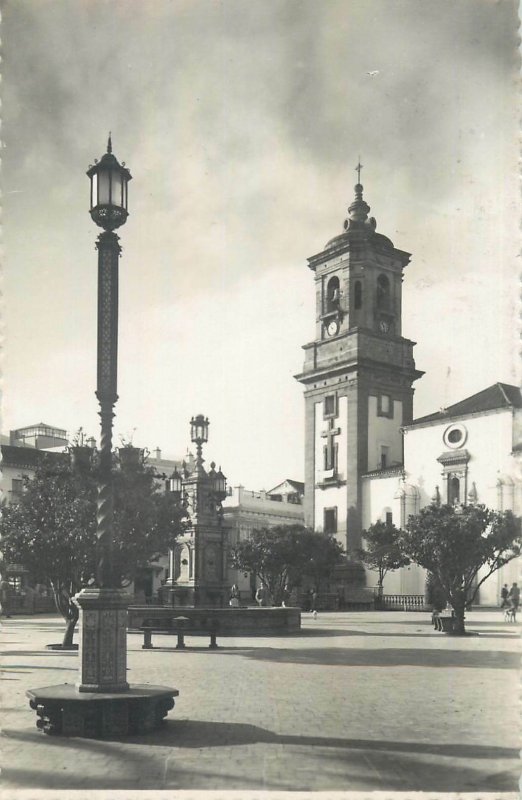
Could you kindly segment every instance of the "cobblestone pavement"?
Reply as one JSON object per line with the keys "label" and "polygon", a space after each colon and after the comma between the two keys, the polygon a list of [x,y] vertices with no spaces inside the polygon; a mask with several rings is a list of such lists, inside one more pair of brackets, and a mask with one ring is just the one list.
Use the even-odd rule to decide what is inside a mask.
{"label": "cobblestone pavement", "polygon": [[286,637],[246,637],[221,639],[218,651],[208,651],[205,638],[187,638],[188,650],[174,651],[175,637],[156,635],[154,651],[142,651],[140,634],[128,634],[129,682],[170,685],[181,693],[163,728],[149,735],[113,741],[50,737],[35,729],[36,717],[23,693],[29,688],[76,681],[78,654],[45,651],[45,644],[60,641],[63,624],[58,617],[14,617],[3,622],[2,738],[3,790],[11,798],[16,788],[65,790],[232,790],[481,792],[515,792],[519,773],[519,628],[504,622],[499,611],[473,611],[468,616],[468,628],[479,636],[450,637],[432,630],[428,614],[399,612],[321,613],[316,620],[304,613],[302,633]]}

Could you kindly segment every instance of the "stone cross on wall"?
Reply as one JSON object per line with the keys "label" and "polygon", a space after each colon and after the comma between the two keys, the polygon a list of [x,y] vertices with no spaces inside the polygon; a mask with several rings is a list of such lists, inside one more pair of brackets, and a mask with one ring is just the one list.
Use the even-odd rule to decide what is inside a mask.
{"label": "stone cross on wall", "polygon": [[337,446],[334,437],[341,433],[340,427],[335,427],[335,423],[333,418],[328,420],[328,428],[321,433],[321,437],[326,439],[325,451],[324,468],[327,470],[336,468],[336,454]]}

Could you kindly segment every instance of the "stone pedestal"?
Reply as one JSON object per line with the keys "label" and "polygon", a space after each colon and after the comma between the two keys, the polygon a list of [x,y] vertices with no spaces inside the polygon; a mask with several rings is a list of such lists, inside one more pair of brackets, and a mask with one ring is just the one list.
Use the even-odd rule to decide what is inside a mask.
{"label": "stone pedestal", "polygon": [[80,609],[79,634],[80,675],[76,687],[81,692],[123,692],[129,688],[126,673],[126,636],[128,597],[124,592],[118,589],[88,587],[82,590],[73,600]]}
{"label": "stone pedestal", "polygon": [[128,596],[122,590],[95,587],[82,590],[73,600],[80,609],[80,640],[79,647],[80,673],[76,685],[66,684],[31,689],[26,692],[31,708],[37,712],[37,727],[48,734],[97,738],[114,738],[148,732],[158,727],[174,704],[174,697],[178,696],[178,690],[166,686],[128,685],[126,677],[126,635]]}
{"label": "stone pedestal", "polygon": [[167,687],[146,685],[133,685],[125,692],[79,692],[71,683],[27,690],[26,695],[30,700],[30,707],[36,711],[38,718],[36,724],[39,729],[50,735],[77,736],[88,738],[115,738],[146,733],[159,727],[170,709],[174,707],[174,697],[178,696],[178,690]]}

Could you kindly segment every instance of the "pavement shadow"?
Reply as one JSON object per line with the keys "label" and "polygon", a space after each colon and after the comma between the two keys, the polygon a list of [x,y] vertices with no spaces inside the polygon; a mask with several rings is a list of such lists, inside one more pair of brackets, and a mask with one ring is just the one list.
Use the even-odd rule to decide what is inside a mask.
{"label": "pavement shadow", "polygon": [[60,651],[38,650],[6,650],[1,653],[2,656],[43,656],[56,657],[71,656],[78,657],[78,650],[70,651]]}
{"label": "pavement shadow", "polygon": [[29,672],[33,670],[45,670],[52,671],[56,670],[63,671],[72,671],[77,672],[78,668],[76,667],[64,667],[52,665],[53,666],[43,665],[37,665],[23,664],[21,665],[7,665],[1,668],[0,672],[6,672],[6,673],[23,671],[24,672]]}
{"label": "pavement shadow", "polygon": [[455,743],[444,744],[413,742],[399,742],[388,740],[372,740],[352,738],[278,734],[259,726],[245,723],[232,723],[196,720],[172,720],[166,721],[162,728],[145,736],[131,737],[125,740],[129,743],[162,745],[167,747],[200,748],[255,744],[260,743],[335,748],[355,750],[379,751],[393,753],[421,754],[481,759],[518,758],[519,749],[490,745],[474,745]]}
{"label": "pavement shadow", "polygon": [[[177,789],[218,788],[289,789],[288,776],[294,789],[307,790],[310,777],[300,769],[310,757],[324,775],[325,788],[346,789],[346,780],[357,782],[357,788],[435,791],[468,791],[472,788],[493,791],[515,791],[517,748],[455,743],[428,743],[336,737],[306,736],[278,734],[255,725],[197,720],[169,720],[158,730],[144,736],[113,740],[98,740],[57,737],[44,737],[47,747],[69,752],[72,760],[80,751],[92,766],[86,771],[46,769],[41,765],[21,768],[6,766],[3,772],[4,786],[68,789]],[[254,746],[295,746],[296,761],[289,760],[286,782],[251,774],[251,759],[232,762],[228,771],[219,755],[219,747]],[[3,736],[21,743],[34,743],[42,733],[4,729]],[[160,772],[150,769],[158,759],[158,748],[165,748],[165,757],[174,756],[172,769],[166,773],[163,765]],[[491,765],[483,762],[492,759],[513,761],[514,768],[491,774]],[[189,752],[217,748],[214,761],[189,758]],[[333,774],[329,774],[328,762],[340,764]],[[259,758],[263,759],[268,751],[260,749]],[[188,756],[185,763],[182,757],[183,751]],[[452,761],[439,762],[447,756]],[[314,777],[312,786],[319,788]],[[109,761],[113,768],[105,769]],[[103,763],[103,775],[98,769]]]}
{"label": "pavement shadow", "polygon": [[371,649],[336,647],[332,648],[304,648],[294,649],[258,648],[244,655],[248,658],[285,663],[356,667],[379,667],[384,668],[396,666],[442,667],[518,669],[520,664],[520,654],[511,652],[447,650],[440,649],[380,648]]}
{"label": "pavement shadow", "polygon": [[[147,745],[196,749],[239,745],[250,745],[259,743],[317,747],[377,752],[433,755],[472,759],[518,759],[519,749],[492,745],[403,741],[338,737],[310,736],[277,733],[253,724],[220,722],[208,720],[167,719],[160,728],[147,734],[98,740],[73,737],[45,737],[46,744],[63,748],[74,748],[79,747],[94,750],[103,750],[105,742],[123,742],[130,745]],[[41,736],[41,732],[4,729],[2,735],[12,740],[29,741]]]}

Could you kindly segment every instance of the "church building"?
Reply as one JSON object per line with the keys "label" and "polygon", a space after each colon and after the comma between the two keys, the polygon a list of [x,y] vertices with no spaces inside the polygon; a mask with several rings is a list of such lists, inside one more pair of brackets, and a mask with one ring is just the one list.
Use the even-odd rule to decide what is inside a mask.
{"label": "church building", "polygon": [[[314,275],[316,299],[315,340],[304,345],[305,357],[303,371],[294,377],[305,386],[305,524],[337,538],[351,561],[356,561],[364,529],[378,520],[389,521],[399,527],[405,525],[409,517],[431,502],[452,503],[483,503],[491,508],[522,513],[522,399],[519,387],[499,383],[448,408],[416,420],[413,416],[414,382],[424,374],[416,368],[413,353],[415,343],[402,335],[402,289],[404,272],[411,254],[395,247],[390,239],[378,232],[359,181],[341,233],[328,241],[321,251],[307,260]],[[385,593],[424,594],[425,572],[414,565],[386,576]],[[517,566],[511,563],[485,584],[480,602],[496,603],[501,584],[516,579]],[[367,573],[367,585],[376,585],[375,575]]]}

